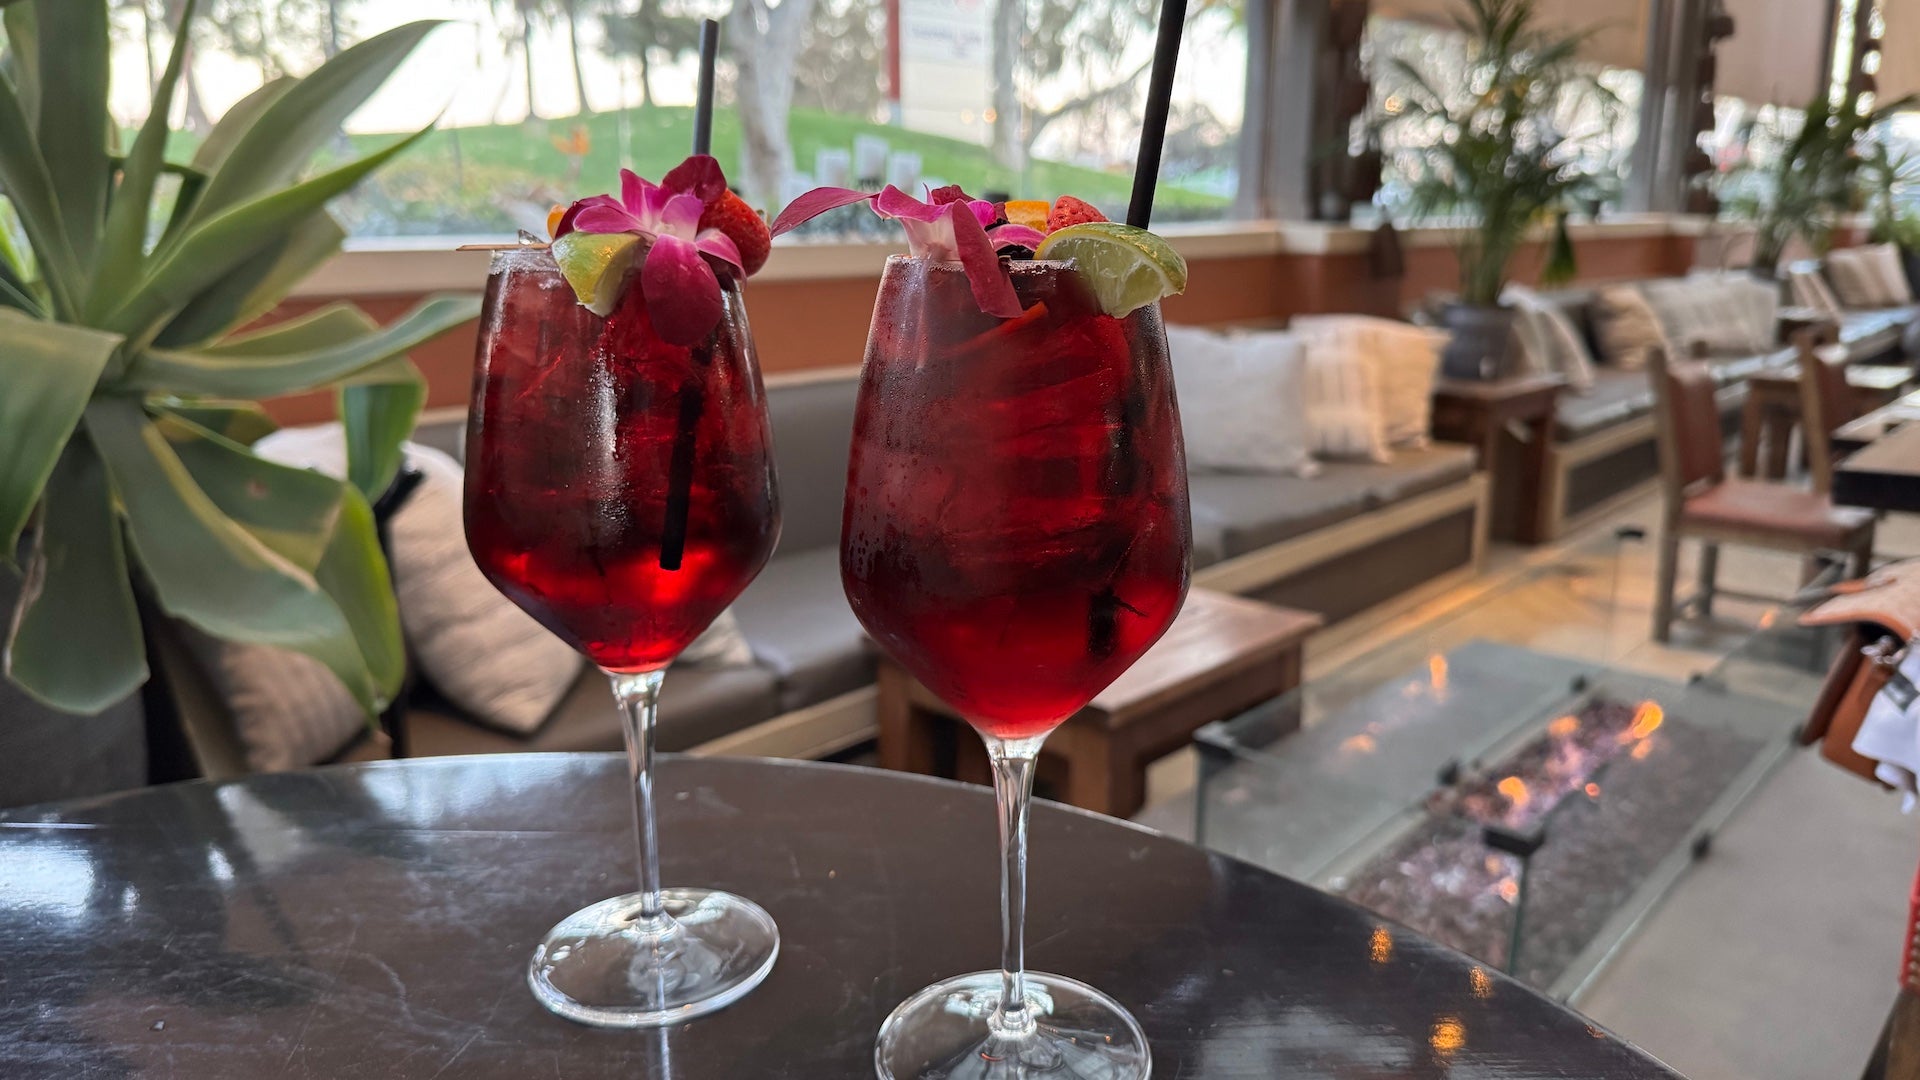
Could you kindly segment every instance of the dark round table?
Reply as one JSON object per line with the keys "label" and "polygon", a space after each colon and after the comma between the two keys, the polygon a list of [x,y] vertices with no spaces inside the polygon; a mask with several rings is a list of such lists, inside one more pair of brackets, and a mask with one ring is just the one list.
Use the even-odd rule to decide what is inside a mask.
{"label": "dark round table", "polygon": [[[14,812],[0,824],[0,1077],[243,1077],[760,1078],[870,1076],[873,1033],[898,1000],[938,977],[992,966],[998,954],[993,812],[986,789],[871,769],[755,760],[666,758],[659,773],[665,882],[729,887],[763,904],[780,923],[783,950],[767,982],[734,1007],[661,1033],[592,1030],[546,1014],[528,993],[523,973],[532,945],[562,915],[634,884],[623,759],[616,755],[506,755],[372,764],[153,789]],[[1674,1073],[1566,1009],[1403,928],[1279,876],[1113,820],[1041,803],[1033,811],[1029,962],[1099,985],[1135,1011],[1153,1046],[1156,1078],[1673,1077]]]}

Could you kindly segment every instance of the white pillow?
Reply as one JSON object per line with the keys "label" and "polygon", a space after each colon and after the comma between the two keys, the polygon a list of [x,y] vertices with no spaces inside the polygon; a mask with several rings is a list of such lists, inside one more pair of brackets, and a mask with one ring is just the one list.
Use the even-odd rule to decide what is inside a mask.
{"label": "white pillow", "polygon": [[1293,334],[1268,332],[1227,337],[1191,326],[1168,325],[1166,330],[1189,467],[1214,470],[1311,475],[1318,470],[1310,444],[1306,388],[1306,358],[1304,344]]}
{"label": "white pillow", "polygon": [[1660,320],[1638,287],[1631,286],[1615,286],[1599,290],[1593,305],[1593,323],[1602,361],[1625,370],[1637,370],[1644,367],[1652,350],[1668,348]]}
{"label": "white pillow", "polygon": [[1842,312],[1840,303],[1822,274],[1816,271],[1804,270],[1789,270],[1790,286],[1796,305],[1809,308],[1829,317],[1838,317]]}
{"label": "white pillow", "polygon": [[1770,351],[1779,345],[1778,314],[1781,296],[1778,283],[1770,280],[1764,281],[1745,274],[1729,274],[1720,278],[1721,287],[1728,292],[1741,313],[1752,349],[1761,352]]}
{"label": "white pillow", "polygon": [[[441,451],[410,443],[405,448],[407,460],[423,473],[423,480],[390,522],[392,572],[404,633],[422,672],[447,698],[476,720],[525,736],[540,728],[574,683],[585,660],[494,589],[467,551],[462,523],[463,473],[458,463]],[[345,473],[345,450],[340,426],[328,424],[280,431],[254,444],[261,457],[338,476]]]}
{"label": "white pillow", "polygon": [[1391,460],[1376,370],[1358,350],[1341,344],[1333,337],[1319,337],[1305,341],[1307,420],[1313,452],[1327,458],[1369,460],[1385,464]]}
{"label": "white pillow", "polygon": [[1430,441],[1432,394],[1447,334],[1392,320],[1358,315],[1297,315],[1290,324],[1294,332],[1309,340],[1331,339],[1342,348],[1357,350],[1373,371],[1386,441],[1392,446],[1422,447]]}
{"label": "white pillow", "polygon": [[1544,371],[1556,372],[1565,378],[1570,389],[1577,393],[1590,392],[1595,382],[1591,351],[1578,329],[1560,306],[1546,299],[1532,289],[1517,285],[1509,285],[1500,298],[1519,309],[1522,320],[1532,327],[1532,334],[1541,341],[1547,360]]}
{"label": "white pillow", "polygon": [[1858,248],[1861,261],[1867,266],[1877,285],[1877,293],[1884,306],[1905,306],[1913,303],[1915,298],[1906,275],[1900,249],[1894,243],[1881,243]]}
{"label": "white pillow", "polygon": [[1871,264],[1864,256],[1861,249],[1836,249],[1827,254],[1824,261],[1825,273],[1840,303],[1848,308],[1862,309],[1888,306],[1889,302],[1882,294],[1882,286]]}
{"label": "white pillow", "polygon": [[1702,344],[1711,352],[1721,354],[1754,351],[1763,347],[1756,344],[1748,296],[1718,277],[1700,276],[1649,282],[1640,287],[1640,292],[1657,317],[1666,340],[1684,352],[1696,343]]}

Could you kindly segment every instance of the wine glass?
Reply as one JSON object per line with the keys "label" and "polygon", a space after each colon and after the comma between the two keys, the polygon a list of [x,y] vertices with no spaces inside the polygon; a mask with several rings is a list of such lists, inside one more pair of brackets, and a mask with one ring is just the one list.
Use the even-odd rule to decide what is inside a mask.
{"label": "wine glass", "polygon": [[1136,1080],[1150,1073],[1150,1053],[1139,1026],[1117,1002],[1083,982],[1023,970],[1027,817],[1035,760],[1046,736],[1135,662],[1173,622],[1189,582],[1190,529],[1183,453],[1164,334],[1156,304],[1117,318],[1106,315],[1071,264],[1028,261],[1009,264],[1024,314],[1006,320],[982,313],[961,266],[896,256],[884,271],[863,366],[844,513],[841,576],[854,611],[880,646],[975,728],[987,744],[999,812],[1003,929],[1002,970],[959,976],[928,987],[901,1004],[882,1026],[876,1050],[877,1071],[887,1078],[1052,1076]]}
{"label": "wine glass", "polygon": [[512,601],[608,673],[622,717],[632,785],[640,889],[584,908],[556,925],[534,953],[527,977],[543,1005],[568,1019],[608,1027],[646,1027],[686,1020],[732,1003],[766,977],[778,952],[778,930],[763,908],[727,892],[660,886],[652,788],[653,732],[664,668],[758,575],[776,543],[779,523],[765,399],[739,290],[732,278],[722,280],[724,315],[712,335],[693,347],[670,344],[655,333],[639,288],[630,287],[605,319],[582,307],[546,249],[534,248],[496,253],[486,295],[468,433],[464,524],[469,548],[488,579]]}

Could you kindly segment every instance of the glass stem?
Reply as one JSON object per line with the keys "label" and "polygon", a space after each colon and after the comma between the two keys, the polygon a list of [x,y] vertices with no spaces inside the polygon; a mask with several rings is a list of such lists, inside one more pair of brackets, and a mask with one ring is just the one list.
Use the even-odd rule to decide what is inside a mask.
{"label": "glass stem", "polygon": [[999,837],[1002,861],[1001,900],[1002,926],[1002,991],[999,1005],[988,1024],[998,1035],[1020,1037],[1032,1032],[1036,1024],[1026,1004],[1024,981],[1024,928],[1026,897],[1027,832],[1034,768],[1043,738],[1012,740],[984,736],[992,768],[999,822]]}
{"label": "glass stem", "polygon": [[622,711],[624,736],[632,786],[635,844],[638,864],[642,921],[659,922],[665,918],[660,899],[660,882],[653,788],[654,733],[659,691],[664,678],[664,670],[640,673],[609,673],[614,695]]}

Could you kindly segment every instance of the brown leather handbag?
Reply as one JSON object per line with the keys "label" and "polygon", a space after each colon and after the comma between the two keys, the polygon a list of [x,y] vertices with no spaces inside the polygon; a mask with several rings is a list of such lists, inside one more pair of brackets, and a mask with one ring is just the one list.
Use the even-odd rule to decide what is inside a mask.
{"label": "brown leather handbag", "polygon": [[1853,751],[1853,744],[1873,700],[1888,687],[1912,697],[1917,691],[1898,671],[1910,644],[1920,632],[1920,560],[1911,560],[1883,567],[1865,578],[1836,586],[1834,595],[1803,614],[1798,621],[1808,627],[1843,625],[1852,627],[1848,643],[1836,657],[1800,737],[1802,744],[1820,743],[1822,757],[1876,784],[1875,762]]}

